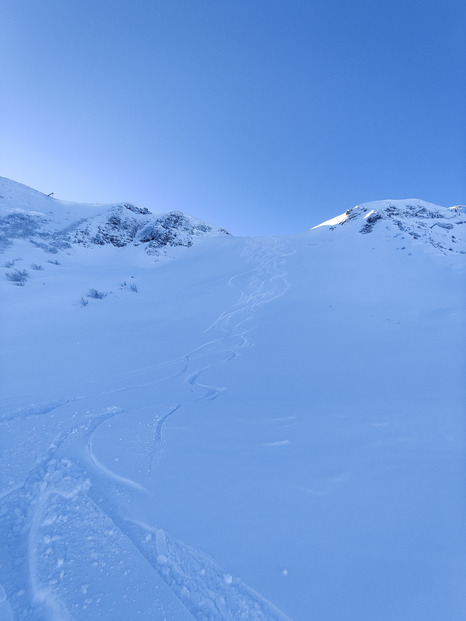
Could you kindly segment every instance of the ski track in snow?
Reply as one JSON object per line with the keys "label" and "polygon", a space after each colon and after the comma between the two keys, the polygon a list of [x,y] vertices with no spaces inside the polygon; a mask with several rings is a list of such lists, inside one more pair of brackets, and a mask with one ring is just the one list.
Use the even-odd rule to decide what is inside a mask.
{"label": "ski track in snow", "polygon": [[[155,524],[156,516],[146,517],[151,498],[149,492],[140,484],[116,473],[100,462],[94,451],[93,438],[97,429],[112,416],[124,416],[124,411],[112,405],[94,410],[83,411],[67,420],[69,428],[61,431],[27,475],[22,485],[0,493],[0,578],[6,597],[0,599],[0,619],[28,619],[32,621],[62,621],[78,619],[124,619],[103,588],[98,588],[103,576],[124,568],[129,558],[128,545],[135,547],[194,618],[207,620],[224,619],[288,619],[284,614],[237,578],[228,573],[206,555],[173,538]],[[210,369],[230,362],[241,355],[241,351],[252,344],[248,335],[253,327],[256,309],[284,295],[289,287],[283,265],[286,256],[293,254],[279,238],[249,239],[244,252],[251,269],[232,277],[227,284],[240,292],[237,302],[219,316],[204,332],[214,337],[180,358],[153,368],[178,367],[176,371],[142,384],[134,383],[116,390],[99,393],[100,397],[177,378],[192,391],[192,398],[176,404],[156,420],[149,457],[152,464],[162,449],[164,424],[181,408],[194,401],[218,398],[226,388],[200,382],[201,375]],[[96,395],[86,395],[4,413],[0,418],[0,424],[46,415],[53,410],[57,412],[75,402],[92,400]],[[83,555],[89,565],[87,582],[93,585],[95,591],[72,571]],[[142,618],[154,618],[147,611]],[[124,377],[137,376],[137,370]]]}

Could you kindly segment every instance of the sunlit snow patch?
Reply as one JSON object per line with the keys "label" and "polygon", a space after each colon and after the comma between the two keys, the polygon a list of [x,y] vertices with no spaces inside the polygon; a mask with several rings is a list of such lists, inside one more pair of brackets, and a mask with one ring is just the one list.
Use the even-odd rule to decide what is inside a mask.
{"label": "sunlit snow patch", "polygon": [[348,212],[339,215],[320,224],[313,227],[311,228],[314,229],[324,226],[333,226],[341,223],[347,220],[348,218]]}

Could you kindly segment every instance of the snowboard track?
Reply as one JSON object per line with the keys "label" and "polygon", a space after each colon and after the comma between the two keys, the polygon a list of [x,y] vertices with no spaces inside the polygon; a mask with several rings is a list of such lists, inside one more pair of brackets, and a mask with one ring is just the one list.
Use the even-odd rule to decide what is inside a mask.
{"label": "snowboard track", "polygon": [[[229,574],[205,554],[173,538],[155,523],[156,519],[152,514],[149,522],[137,506],[147,506],[151,499],[150,493],[138,482],[119,475],[100,462],[94,450],[94,434],[105,422],[116,416],[124,416],[124,410],[114,405],[83,411],[85,403],[93,399],[94,395],[76,396],[5,413],[0,417],[0,425],[18,418],[37,417],[80,406],[79,416],[68,420],[68,427],[59,433],[19,486],[0,492],[0,576],[7,598],[0,606],[8,606],[9,618],[36,621],[64,621],[78,618],[75,613],[78,607],[85,608],[86,590],[78,592],[72,578],[73,552],[66,538],[86,537],[88,522],[76,520],[76,507],[81,507],[103,533],[116,531],[133,545],[195,619],[288,619],[283,613],[237,578]],[[243,255],[251,268],[230,278],[228,285],[238,290],[239,298],[204,331],[211,338],[179,358],[154,367],[172,369],[168,374],[140,384],[134,383],[98,395],[117,398],[119,392],[175,379],[189,388],[192,399],[173,404],[162,416],[155,417],[150,459],[152,464],[163,450],[164,428],[170,418],[191,402],[219,398],[225,387],[202,383],[200,379],[209,369],[232,362],[252,343],[249,334],[253,329],[258,308],[283,296],[289,287],[282,264],[291,252],[279,238],[249,239]],[[116,558],[120,555],[116,546],[108,551]],[[124,376],[127,380],[138,375],[135,371]],[[97,558],[97,550],[91,549],[89,553]],[[77,532],[69,530],[72,523]],[[95,562],[105,564],[100,557]]]}

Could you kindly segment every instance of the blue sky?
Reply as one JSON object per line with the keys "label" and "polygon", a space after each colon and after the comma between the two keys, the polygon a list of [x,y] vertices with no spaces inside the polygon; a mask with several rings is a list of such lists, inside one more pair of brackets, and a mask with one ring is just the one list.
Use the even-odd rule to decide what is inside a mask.
{"label": "blue sky", "polygon": [[0,50],[0,174],[64,199],[91,202],[131,201],[158,211],[178,209],[224,226],[237,234],[298,233],[359,203],[375,199],[416,197],[448,206],[466,201],[466,55],[465,51],[466,3],[462,0],[133,0],[2,0]]}

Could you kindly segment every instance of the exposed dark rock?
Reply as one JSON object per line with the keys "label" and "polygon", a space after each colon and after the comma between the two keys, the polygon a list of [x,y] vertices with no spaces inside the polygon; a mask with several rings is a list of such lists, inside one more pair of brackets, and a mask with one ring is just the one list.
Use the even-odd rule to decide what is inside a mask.
{"label": "exposed dark rock", "polygon": [[224,229],[217,228],[177,211],[173,211],[166,214],[154,214],[146,208],[140,208],[128,203],[110,208],[106,213],[77,220],[62,228],[54,229],[51,220],[29,212],[13,211],[0,219],[0,249],[6,249],[13,239],[27,239],[35,246],[51,253],[70,248],[74,244],[90,247],[94,245],[102,246],[108,244],[118,247],[123,247],[129,244],[144,245],[147,254],[158,255],[165,247],[191,246],[195,238],[214,232],[218,234],[230,234]]}
{"label": "exposed dark rock", "polygon": [[142,215],[149,215],[153,212],[150,212],[148,208],[144,208],[138,207],[129,203],[125,203],[124,206],[127,209],[135,213]]}
{"label": "exposed dark rock", "polygon": [[374,226],[378,221],[382,219],[382,216],[378,213],[374,213],[367,217],[365,221],[365,225],[361,228],[360,232],[364,234],[368,234],[369,233],[373,230]]}

